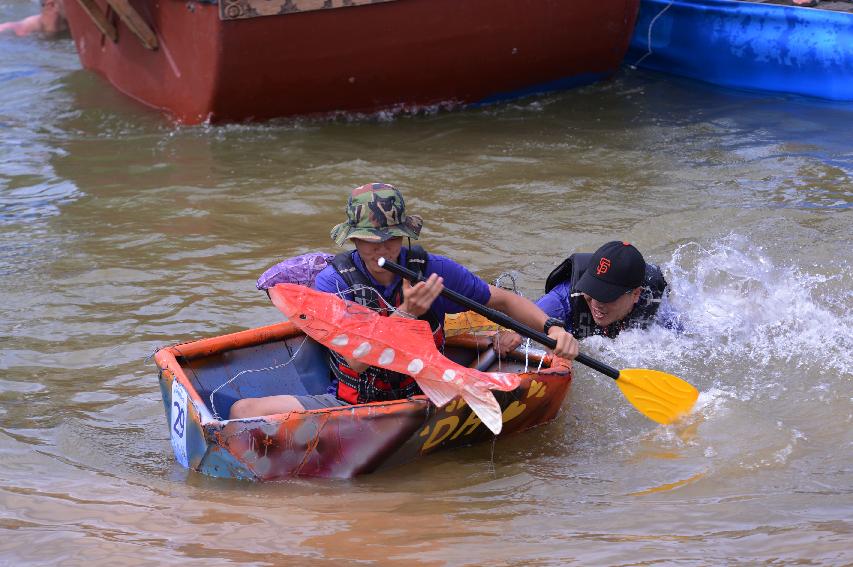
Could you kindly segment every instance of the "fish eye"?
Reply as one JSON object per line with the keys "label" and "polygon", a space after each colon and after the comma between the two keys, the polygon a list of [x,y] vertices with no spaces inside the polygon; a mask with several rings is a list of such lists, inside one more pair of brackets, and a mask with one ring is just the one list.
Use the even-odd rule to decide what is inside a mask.
{"label": "fish eye", "polygon": [[305,320],[306,318],[307,320],[307,315],[303,313],[299,315],[299,319]]}

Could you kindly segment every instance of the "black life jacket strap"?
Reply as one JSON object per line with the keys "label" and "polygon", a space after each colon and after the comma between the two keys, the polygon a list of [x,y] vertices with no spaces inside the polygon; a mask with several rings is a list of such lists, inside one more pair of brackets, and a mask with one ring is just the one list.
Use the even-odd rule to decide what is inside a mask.
{"label": "black life jacket strap", "polygon": [[[422,393],[416,381],[410,376],[375,367],[369,367],[359,375],[349,368],[342,356],[329,349],[329,365],[333,375],[338,381],[337,397],[351,403],[362,403],[376,401],[403,399]],[[356,302],[386,315],[385,300],[373,286],[367,275],[362,272],[354,265],[351,252],[342,252],[329,262],[341,276],[352,291]],[[426,272],[429,254],[420,246],[409,247],[406,263],[407,267],[423,276]],[[419,318],[427,320],[436,338],[437,347],[443,351],[444,341],[443,328],[433,310],[429,310]],[[402,280],[390,297],[394,308],[402,303]]]}
{"label": "black life jacket strap", "polygon": [[548,293],[559,284],[568,280],[573,284],[578,281],[580,277],[586,269],[592,257],[592,253],[576,253],[571,255],[553,270],[546,279],[545,292]]}

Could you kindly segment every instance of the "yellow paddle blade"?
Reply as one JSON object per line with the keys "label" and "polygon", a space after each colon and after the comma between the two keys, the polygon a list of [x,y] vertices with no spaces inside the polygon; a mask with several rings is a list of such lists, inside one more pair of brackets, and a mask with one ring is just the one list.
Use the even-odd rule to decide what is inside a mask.
{"label": "yellow paddle blade", "polygon": [[697,389],[685,381],[673,375],[659,371],[646,369],[621,369],[616,383],[625,396],[640,412],[657,423],[668,424],[690,411],[694,405],[699,393]]}

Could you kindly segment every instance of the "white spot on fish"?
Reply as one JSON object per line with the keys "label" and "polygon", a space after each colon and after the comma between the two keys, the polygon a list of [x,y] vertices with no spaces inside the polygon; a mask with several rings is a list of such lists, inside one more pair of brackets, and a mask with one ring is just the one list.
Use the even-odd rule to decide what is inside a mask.
{"label": "white spot on fish", "polygon": [[367,342],[362,342],[353,352],[353,357],[359,358],[369,353],[371,349],[371,345]]}
{"label": "white spot on fish", "polygon": [[379,358],[378,363],[381,365],[385,364],[389,364],[394,361],[395,355],[395,350],[389,348],[384,349]]}
{"label": "white spot on fish", "polygon": [[333,345],[340,346],[346,346],[348,343],[348,336],[344,334],[342,334],[334,338],[331,342]]}
{"label": "white spot on fish", "polygon": [[442,377],[444,381],[449,382],[453,381],[455,379],[456,375],[456,371],[452,369],[448,369],[444,372]]}
{"label": "white spot on fish", "polygon": [[413,359],[409,364],[407,369],[408,369],[409,374],[414,375],[418,373],[423,369],[424,365],[423,361],[419,359]]}

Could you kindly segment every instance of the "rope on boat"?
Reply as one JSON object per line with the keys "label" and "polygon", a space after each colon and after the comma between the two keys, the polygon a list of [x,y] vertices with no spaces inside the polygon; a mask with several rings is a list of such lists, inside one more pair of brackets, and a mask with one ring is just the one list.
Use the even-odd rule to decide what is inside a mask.
{"label": "rope on boat", "polygon": [[652,30],[656,21],[674,4],[674,0],[671,0],[651,21],[648,28],[647,45],[647,53],[630,66],[632,70],[636,70],[638,65],[647,57],[652,54]]}
{"label": "rope on boat", "polygon": [[214,396],[219,390],[228,385],[244,374],[269,371],[285,367],[293,362],[296,358],[301,348],[306,342],[308,338],[307,334],[293,353],[290,359],[283,363],[265,368],[255,369],[246,369],[241,371],[225,382],[221,384],[211,391],[210,398],[210,404],[213,415],[215,419],[220,420],[222,419],[215,407]]}
{"label": "rope on boat", "polygon": [[[502,272],[494,281],[494,286],[511,291],[515,294],[523,297],[523,294],[518,290],[517,283],[516,279],[514,274],[510,272]],[[502,283],[504,279],[510,279],[510,286],[504,285]]]}
{"label": "rope on boat", "polygon": [[[523,294],[518,289],[516,277],[512,272],[502,272],[494,281],[493,286],[501,288],[523,297]],[[500,340],[501,331],[499,326],[493,341],[493,344],[498,344]],[[502,372],[502,360],[500,356],[497,357],[498,365],[498,372]],[[503,283],[506,278],[510,280],[509,286]]]}

